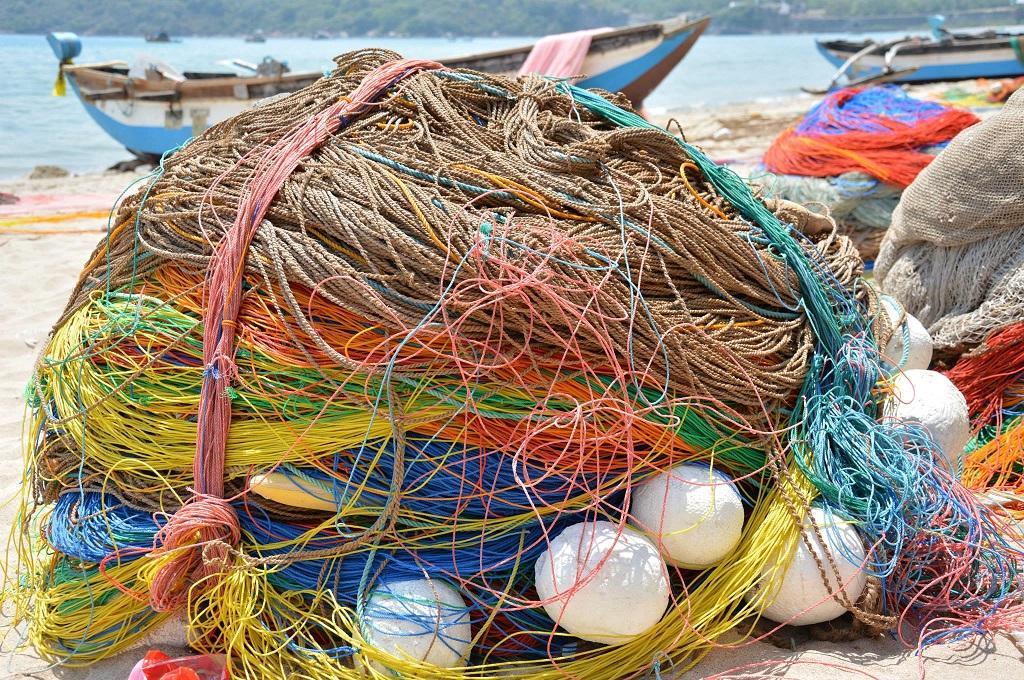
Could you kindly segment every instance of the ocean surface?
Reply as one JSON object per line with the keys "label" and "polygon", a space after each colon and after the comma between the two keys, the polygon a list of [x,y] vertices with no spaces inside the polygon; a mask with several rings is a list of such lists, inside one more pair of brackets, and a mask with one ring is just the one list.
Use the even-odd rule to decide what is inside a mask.
{"label": "ocean surface", "polygon": [[[0,35],[0,64],[6,84],[0,91],[0,179],[22,176],[38,164],[55,164],[76,172],[99,171],[131,156],[92,122],[70,90],[63,99],[50,96],[58,64],[43,36]],[[802,85],[824,85],[834,70],[816,51],[812,35],[703,36],[683,61],[645,102],[650,112],[797,96]],[[330,67],[333,55],[368,46],[388,48],[410,57],[436,58],[506,48],[532,41],[528,38],[489,38],[483,39],[357,38],[325,40],[270,38],[263,44],[246,43],[240,38],[183,38],[182,43],[160,44],[147,43],[140,37],[103,37],[83,36],[83,51],[76,63],[110,60],[132,61],[139,53],[155,56],[182,70],[232,70],[217,62],[237,58],[255,62],[267,55],[287,61],[293,71],[318,70]]]}

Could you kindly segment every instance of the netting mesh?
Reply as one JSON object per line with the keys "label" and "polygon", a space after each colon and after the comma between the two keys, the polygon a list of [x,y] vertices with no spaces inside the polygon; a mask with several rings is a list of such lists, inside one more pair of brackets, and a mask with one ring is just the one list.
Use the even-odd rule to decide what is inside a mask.
{"label": "netting mesh", "polygon": [[958,135],[905,191],[876,260],[876,274],[883,290],[899,300],[929,328],[938,355],[953,356],[982,342],[991,330],[1024,318],[1024,153],[1024,95],[1016,93],[999,113]]}

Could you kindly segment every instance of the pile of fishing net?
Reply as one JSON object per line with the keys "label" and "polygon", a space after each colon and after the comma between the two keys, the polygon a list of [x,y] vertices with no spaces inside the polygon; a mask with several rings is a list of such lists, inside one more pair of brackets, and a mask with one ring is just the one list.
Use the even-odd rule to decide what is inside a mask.
{"label": "pile of fishing net", "polygon": [[937,148],[946,143],[962,130],[978,122],[978,118],[967,110],[915,99],[895,85],[864,88],[847,88],[831,93],[809,111],[798,125],[781,133],[763,156],[764,167],[772,174],[756,179],[768,196],[789,200],[827,211],[855,241],[865,259],[872,260],[902,192],[931,161]]}
{"label": "pile of fishing net", "polygon": [[980,344],[993,329],[1024,319],[1024,156],[1024,94],[1017,93],[997,114],[957,137],[905,192],[877,258],[876,275],[882,288],[900,300],[928,328],[938,354],[952,357]]}
{"label": "pile of fishing net", "polygon": [[614,97],[534,76],[509,79],[363,50],[339,57],[334,72],[307,89],[252,109],[213,128],[166,160],[152,183],[120,206],[39,360],[31,388],[26,489],[19,533],[15,615],[43,657],[83,665],[132,647],[179,620],[193,649],[228,655],[232,677],[630,677],[692,666],[729,630],[750,631],[760,615],[781,623],[811,624],[846,613],[916,644],[1020,625],[1022,553],[1006,542],[1007,522],[961,485],[944,452],[922,426],[887,414],[894,368],[879,350],[902,332],[861,279],[862,260],[830,223],[783,202],[775,215],[738,178],[683,141],[651,125]]}
{"label": "pile of fishing net", "polygon": [[1013,95],[1002,110],[954,139],[904,193],[878,256],[876,273],[880,286],[922,322],[932,337],[937,358],[952,367],[948,375],[968,398],[976,431],[965,480],[975,489],[1017,494],[1009,505],[1024,509],[1024,437],[1020,419],[1024,392],[1024,158],[1024,92]]}

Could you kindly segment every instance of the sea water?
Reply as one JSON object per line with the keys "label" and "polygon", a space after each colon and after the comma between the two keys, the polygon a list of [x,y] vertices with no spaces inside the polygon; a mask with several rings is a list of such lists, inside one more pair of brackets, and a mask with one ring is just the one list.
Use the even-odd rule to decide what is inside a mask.
{"label": "sea water", "polygon": [[[131,155],[106,135],[89,117],[70,89],[64,98],[50,96],[58,65],[43,35],[0,35],[0,65],[5,83],[0,90],[0,179],[22,176],[38,164],[56,164],[74,172],[98,171]],[[834,70],[816,51],[812,35],[731,36],[702,36],[687,56],[644,103],[648,111],[656,114],[679,108],[710,107],[726,103],[798,96],[801,86],[824,86]],[[424,38],[356,38],[325,40],[269,37],[265,43],[246,43],[240,38],[183,38],[181,43],[147,43],[140,37],[82,36],[83,51],[76,63],[118,60],[132,62],[140,53],[156,57],[181,70],[232,71],[224,62],[236,58],[255,63],[267,55],[287,62],[293,71],[322,70],[331,66],[331,57],[355,49],[373,46],[394,50],[408,57],[441,58],[506,48],[532,42],[531,38],[428,39]]]}

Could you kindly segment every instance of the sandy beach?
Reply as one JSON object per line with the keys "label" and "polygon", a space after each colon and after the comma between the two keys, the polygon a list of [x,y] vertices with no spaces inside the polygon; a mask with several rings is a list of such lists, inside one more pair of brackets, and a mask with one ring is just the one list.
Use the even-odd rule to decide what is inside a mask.
{"label": "sandy beach", "polygon": [[[0,345],[0,495],[8,499],[17,496],[22,474],[21,425],[24,403],[23,392],[37,354],[68,297],[81,268],[107,226],[103,214],[127,186],[141,177],[141,173],[105,173],[0,182],[0,191],[19,197],[19,203],[0,206],[0,222],[17,225],[0,228],[0,248],[6,264],[0,272],[0,315],[6,322]],[[763,643],[735,641],[712,652],[695,670],[678,676],[662,668],[663,677],[701,678],[719,674],[724,677],[844,678],[867,677],[896,679],[926,677],[962,679],[1024,677],[1024,649],[1005,636],[968,641],[958,646],[930,648],[920,655],[890,639],[862,640],[846,643],[796,642],[790,650]],[[673,113],[689,141],[703,147],[714,159],[750,171],[775,135],[799,119],[813,100],[808,97],[767,104],[754,103]],[[124,679],[143,649],[85,669],[50,668],[23,646],[3,660],[0,676],[13,678]],[[0,510],[0,533],[8,534],[16,506],[8,502]],[[18,643],[13,634],[6,638],[7,651]]]}

